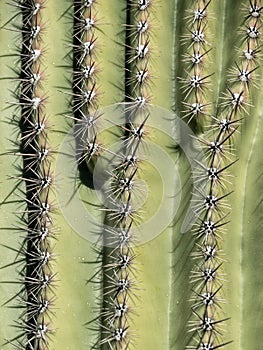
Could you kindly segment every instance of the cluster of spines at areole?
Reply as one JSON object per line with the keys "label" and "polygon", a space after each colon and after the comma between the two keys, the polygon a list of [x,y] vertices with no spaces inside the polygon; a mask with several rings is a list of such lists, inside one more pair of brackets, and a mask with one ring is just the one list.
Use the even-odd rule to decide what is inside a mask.
{"label": "cluster of spines at areole", "polygon": [[73,4],[73,70],[72,93],[72,102],[73,116],[68,117],[73,119],[75,125],[74,130],[74,134],[76,141],[76,156],[79,170],[100,153],[101,149],[97,139],[97,121],[100,116],[98,112],[98,98],[97,77],[99,72],[97,59],[98,43],[97,31],[98,29],[98,21],[96,13],[97,0],[76,0]]}
{"label": "cluster of spines at areole", "polygon": [[[75,141],[75,156],[79,173],[83,172],[84,176],[89,176],[93,174],[94,166],[99,156],[103,157],[102,152],[107,153],[107,149],[98,141],[98,119],[104,115],[100,110],[100,103],[98,90],[99,66],[99,44],[98,31],[101,31],[99,24],[100,22],[97,15],[98,11],[98,0],[75,0],[72,2],[73,14],[71,18],[73,23],[72,60],[73,71],[72,78],[72,92],[68,93],[71,97],[71,112],[65,116],[74,122],[73,130]],[[90,281],[101,284],[97,279],[97,275],[96,271]],[[98,348],[101,346],[97,341],[91,348]],[[101,252],[94,247],[100,257]],[[97,318],[91,321],[92,325]],[[100,330],[96,328],[96,332]],[[100,299],[97,303],[99,305]]]}
{"label": "cluster of spines at areole", "polygon": [[[19,87],[15,104],[19,109],[21,136],[19,153],[23,163],[22,175],[18,177],[18,181],[24,181],[25,187],[22,196],[27,206],[18,230],[23,230],[25,238],[18,256],[18,262],[23,264],[20,275],[23,285],[19,298],[23,311],[18,323],[19,333],[14,346],[19,349],[47,349],[50,329],[48,324],[54,278],[51,263],[52,257],[50,237],[52,227],[51,210],[49,199],[50,187],[53,183],[50,168],[50,151],[47,145],[45,102],[41,82],[43,78],[42,67],[43,45],[41,38],[44,29],[41,14],[44,9],[44,1],[21,0],[12,2],[22,16],[22,24],[19,30],[22,37],[22,47],[20,57]],[[229,79],[227,91],[219,105],[217,117],[213,116],[211,130],[199,139],[204,148],[204,162],[199,164],[202,182],[205,186],[205,192],[200,193],[197,210],[198,226],[195,232],[196,250],[193,255],[197,262],[192,278],[193,284],[193,314],[196,319],[191,326],[195,343],[190,349],[209,350],[221,348],[228,343],[223,340],[220,326],[224,319],[219,318],[222,282],[221,267],[223,262],[220,249],[223,236],[223,227],[227,223],[225,198],[229,195],[227,171],[234,161],[231,146],[239,124],[249,105],[249,96],[255,77],[260,48],[259,44],[262,9],[258,1],[250,1],[246,12],[242,43],[243,49]],[[149,116],[147,110],[150,76],[149,69],[150,48],[149,21],[153,5],[150,0],[130,0],[127,5],[126,48],[125,70],[126,74],[126,104],[124,108],[126,120],[125,126],[120,127],[123,134],[123,147],[111,170],[110,190],[108,194],[112,207],[106,209],[108,228],[105,233],[105,245],[110,246],[108,260],[103,268],[105,278],[104,301],[101,320],[102,338],[98,345],[118,349],[128,349],[132,343],[130,336],[130,318],[136,285],[134,278],[134,260],[132,227],[136,224],[137,213],[134,206],[140,146],[145,135],[145,125]],[[97,118],[96,64],[95,60],[96,42],[96,20],[94,14],[95,0],[74,2],[75,31],[73,49],[74,58],[73,101],[74,118],[79,146],[78,160],[87,160],[99,151],[94,125]],[[194,99],[186,103],[193,117],[203,113],[203,91],[208,78],[203,76],[203,60],[207,53],[203,37],[207,19],[207,7],[211,1],[198,1],[192,24],[191,66],[193,71],[187,79],[186,97]]]}
{"label": "cluster of spines at areole", "polygon": [[151,1],[136,1],[132,0],[127,2],[126,12],[125,37],[125,102],[119,104],[123,114],[123,125],[119,126],[121,137],[121,148],[118,153],[114,155],[109,168],[109,179],[106,192],[107,198],[107,204],[105,209],[107,226],[105,230],[104,239],[106,256],[103,260],[103,273],[104,285],[102,313],[100,322],[101,332],[101,338],[99,345],[108,349],[128,349],[134,346],[134,336],[135,330],[132,329],[132,311],[136,305],[138,285],[135,272],[136,258],[133,247],[136,240],[133,229],[141,218],[137,208],[140,193],[138,180],[139,164],[142,154],[142,143],[146,135],[145,128],[149,115],[147,110],[150,76],[149,70],[150,48],[150,27],[149,22],[153,5]]}
{"label": "cluster of spines at areole", "polygon": [[237,50],[237,58],[234,66],[228,73],[226,92],[222,95],[216,109],[216,115],[211,117],[211,123],[203,136],[199,140],[203,148],[203,161],[197,163],[199,177],[196,201],[196,214],[198,218],[194,235],[195,239],[195,250],[192,255],[195,263],[191,278],[193,294],[192,301],[192,308],[193,316],[190,322],[190,330],[193,334],[192,341],[188,348],[197,350],[218,349],[227,345],[231,342],[224,339],[224,324],[229,318],[222,312],[223,298],[222,290],[224,280],[223,267],[224,258],[222,254],[223,237],[226,232],[230,207],[226,198],[231,194],[230,167],[236,160],[233,146],[235,142],[236,134],[242,118],[249,116],[248,109],[252,107],[250,99],[253,91],[257,84],[255,72],[257,68],[260,49],[260,32],[262,9],[259,1],[248,1],[243,10],[244,22],[240,29],[240,46]]}
{"label": "cluster of spines at areole", "polygon": [[211,49],[208,39],[208,24],[209,6],[212,1],[198,0],[194,1],[195,7],[193,11],[190,11],[190,15],[185,18],[188,24],[188,32],[182,39],[184,45],[187,49],[184,59],[186,66],[186,76],[183,78],[179,78],[182,85],[184,101],[182,103],[186,109],[183,112],[184,118],[187,118],[189,124],[193,120],[200,123],[203,117],[208,113],[207,109],[209,104],[205,102],[206,94],[210,81],[211,74],[206,74],[205,72],[207,68],[208,56]]}
{"label": "cluster of spines at areole", "polygon": [[18,336],[12,340],[8,340],[16,349],[37,350],[48,349],[48,338],[52,331],[49,323],[54,297],[54,281],[55,275],[52,268],[53,255],[51,242],[54,231],[52,221],[52,208],[49,196],[53,180],[51,169],[50,149],[47,144],[47,119],[45,111],[45,102],[46,98],[43,91],[43,64],[42,60],[44,56],[43,41],[43,35],[44,29],[42,12],[45,11],[43,1],[25,0],[19,0],[11,3],[17,13],[13,18],[21,17],[21,24],[13,29],[21,36],[21,44],[18,49],[18,77],[19,85],[15,92],[16,101],[10,103],[16,107],[13,120],[20,129],[19,150],[16,154],[22,158],[21,174],[14,178],[18,181],[18,196],[26,207],[17,213],[20,222],[16,229],[22,233],[23,239],[14,264],[21,266],[19,284],[23,285],[15,300],[22,311],[19,319],[15,325],[18,329]]}

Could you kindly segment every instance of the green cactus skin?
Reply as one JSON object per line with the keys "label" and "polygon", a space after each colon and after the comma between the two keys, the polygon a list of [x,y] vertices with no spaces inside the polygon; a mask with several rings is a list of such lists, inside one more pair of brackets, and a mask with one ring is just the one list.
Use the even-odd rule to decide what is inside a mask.
{"label": "green cactus skin", "polygon": [[[237,162],[227,169],[232,176],[228,190],[234,191],[228,199],[231,211],[227,218],[229,222],[220,247],[225,261],[221,268],[225,276],[221,294],[227,303],[221,303],[219,319],[230,317],[225,328],[222,343],[233,340],[225,349],[240,350],[260,349],[262,341],[262,297],[261,254],[262,248],[261,219],[262,158],[260,152],[262,145],[262,67],[255,72],[259,88],[250,90],[253,107],[248,107],[248,115],[245,115],[234,141]],[[190,256],[195,248],[192,233],[181,234],[181,228],[190,202],[192,187],[189,163],[182,153],[168,148],[171,141],[164,137],[162,147],[176,159],[179,166],[182,189],[182,201],[173,224],[153,240],[133,249],[137,267],[135,279],[140,282],[139,301],[135,302],[138,306],[131,320],[131,335],[134,339],[134,349],[164,349],[181,350],[192,344],[188,321],[194,319],[191,310],[192,287],[189,278],[194,267],[194,259]],[[49,324],[54,331],[49,340],[49,349],[91,349],[99,337],[96,322],[87,323],[95,319],[100,313],[98,308],[103,290],[96,285],[86,282],[101,266],[101,262],[93,264],[98,258],[93,245],[76,233],[58,207],[53,221],[58,230],[54,253],[57,257],[53,268],[57,272],[55,289],[56,299],[54,311]],[[182,117],[184,97],[178,77],[184,78],[186,48],[181,40],[183,36],[188,34],[186,18],[192,13],[186,11],[195,7],[196,1],[168,0],[165,4],[153,0],[151,7],[154,11],[151,32],[154,78],[150,91],[151,103],[168,109],[173,108]],[[70,127],[63,115],[69,108],[69,97],[59,91],[71,90],[71,70],[63,68],[69,63],[65,57],[71,49],[72,37],[72,0],[46,1],[42,16],[47,30],[43,34],[43,44],[46,49],[44,61],[46,76],[43,86],[49,97],[45,106],[52,128],[49,134],[49,143],[54,151],[52,162],[52,171],[59,156],[56,152]],[[263,5],[258,1],[212,0],[209,6],[209,22],[207,33],[212,48],[204,68],[206,74],[214,73],[204,99],[216,106],[220,96],[226,91],[227,81],[243,47],[242,36],[246,32],[238,30],[245,17],[245,10],[254,4]],[[122,101],[124,93],[124,72],[116,62],[123,66],[125,50],[119,43],[124,41],[123,27],[126,1],[96,1],[96,10],[102,32],[98,31],[99,87],[100,96],[99,103],[101,107]],[[20,233],[12,229],[19,206],[14,190],[15,182],[7,177],[18,175],[10,161],[11,156],[5,154],[14,148],[12,142],[17,140],[17,129],[9,123],[13,113],[11,108],[6,109],[6,102],[14,101],[12,93],[17,83],[11,79],[1,79],[1,155],[0,159],[1,203],[0,212],[1,244],[18,250],[21,242]],[[0,32],[1,58],[1,78],[16,76],[12,70],[17,58],[11,56],[19,45],[18,34],[3,28]],[[21,310],[4,306],[0,308],[1,333],[0,345],[17,336],[17,330],[11,326],[20,318]],[[21,285],[0,283],[1,305],[13,297],[21,289]],[[152,187],[156,197],[159,190],[158,178],[153,171],[145,166],[140,176]],[[0,270],[0,278],[2,282],[19,280],[15,266]],[[0,245],[0,266],[13,262],[16,253]],[[15,13],[5,1],[0,2],[1,24],[6,23]],[[81,186],[81,197],[86,202],[100,204],[93,190]],[[207,120],[198,120],[189,124],[196,134],[203,138]],[[57,174],[50,200],[56,207],[56,195],[63,186]],[[100,211],[96,216],[99,223],[103,223],[103,216]],[[153,200],[149,200],[145,208],[153,209]],[[22,18],[17,17],[12,21],[18,24]],[[96,211],[92,205],[87,204],[87,209]],[[95,227],[91,225],[87,230],[93,231]],[[261,66],[261,55],[257,64]],[[172,196],[176,189],[171,189]],[[6,348],[14,348],[9,344]],[[5,27],[11,28],[11,23]]]}

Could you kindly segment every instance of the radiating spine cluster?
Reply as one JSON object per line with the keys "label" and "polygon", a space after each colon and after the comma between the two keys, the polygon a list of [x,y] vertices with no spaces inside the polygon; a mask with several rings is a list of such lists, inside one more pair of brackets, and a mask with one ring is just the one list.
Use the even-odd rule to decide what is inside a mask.
{"label": "radiating spine cluster", "polygon": [[[97,61],[98,31],[97,6],[100,0],[72,0],[74,25],[73,42],[73,65],[72,102],[73,115],[69,117],[75,124],[74,133],[77,143],[77,165],[86,165],[103,151],[111,158],[108,170],[108,180],[105,186],[105,205],[102,209],[106,214],[103,236],[102,281],[99,286],[102,291],[101,314],[99,318],[100,338],[96,346],[101,349],[129,349],[135,346],[132,315],[136,305],[138,285],[136,278],[135,229],[141,217],[138,209],[143,191],[138,178],[143,151],[142,144],[147,135],[146,131],[147,123],[151,117],[149,108],[150,96],[152,46],[151,41],[151,20],[156,2],[152,0],[127,0],[125,71],[125,101],[123,109],[125,118],[119,129],[121,136],[121,149],[117,152],[104,149],[97,141],[97,121],[100,116],[99,112],[97,79],[99,71]],[[185,61],[187,68],[186,76],[182,79],[185,111],[184,115],[190,121],[201,116],[210,116],[209,131],[198,139],[203,148],[203,162],[196,160],[198,179],[195,193],[197,222],[194,234],[195,246],[192,256],[195,264],[191,275],[192,291],[192,316],[189,329],[193,336],[188,348],[194,350],[211,350],[220,349],[231,343],[224,339],[224,323],[228,318],[223,309],[223,237],[227,226],[230,207],[227,201],[231,193],[230,170],[236,159],[233,148],[242,119],[248,116],[253,89],[257,88],[256,71],[260,57],[262,18],[263,7],[260,0],[247,1],[248,6],[244,11],[244,24],[240,37],[242,48],[234,66],[229,72],[226,91],[217,105],[215,115],[211,116],[205,98],[210,76],[205,74],[207,57],[210,51],[207,40],[207,31],[210,0],[194,0],[196,6],[189,21],[189,32],[184,39],[189,48]],[[13,122],[20,127],[19,150],[14,153],[22,160],[21,172],[15,178],[18,183],[18,196],[25,208],[18,212],[20,223],[17,228],[24,238],[20,249],[11,248],[17,255],[15,262],[4,267],[14,264],[20,268],[19,283],[22,287],[18,295],[18,307],[22,309],[21,316],[17,322],[18,336],[8,342],[17,349],[32,350],[49,350],[50,322],[54,297],[53,244],[53,207],[49,201],[53,183],[51,153],[48,143],[48,123],[45,109],[46,97],[43,91],[44,73],[43,24],[44,0],[9,0],[19,13],[21,25],[15,29],[23,39],[19,49],[18,76],[19,86],[15,92],[17,100],[11,104],[16,107]]]}
{"label": "radiating spine cluster", "polygon": [[134,239],[133,230],[141,216],[137,210],[138,198],[142,195],[140,187],[137,181],[141,149],[141,145],[146,135],[145,128],[149,115],[147,111],[149,84],[151,76],[149,70],[150,48],[150,18],[153,4],[149,1],[128,1],[127,8],[126,38],[125,73],[125,101],[123,109],[125,119],[120,129],[122,140],[120,153],[115,155],[109,170],[109,179],[106,193],[108,205],[106,209],[108,229],[106,229],[104,240],[106,246],[105,251],[107,255],[105,259],[103,268],[104,284],[104,306],[102,314],[102,338],[100,344],[112,349],[129,349],[134,342],[131,336],[135,333],[131,328],[131,314],[135,300],[139,282],[135,280],[135,257],[133,249]]}
{"label": "radiating spine cluster", "polygon": [[207,108],[208,104],[204,102],[205,100],[205,95],[209,82],[211,74],[205,74],[205,70],[207,65],[206,61],[210,50],[207,38],[208,14],[210,1],[202,0],[197,0],[195,3],[195,9],[191,13],[187,19],[189,23],[188,31],[190,32],[183,38],[184,45],[189,48],[184,60],[187,66],[185,78],[180,78],[183,89],[185,111],[184,112],[184,117],[188,119],[188,122],[199,117],[207,114]]}
{"label": "radiating spine cluster", "polygon": [[192,273],[193,295],[192,301],[193,305],[192,309],[195,320],[190,322],[195,345],[191,345],[188,349],[204,350],[209,349],[211,350],[221,348],[231,342],[224,341],[222,324],[229,318],[220,318],[222,298],[222,290],[224,278],[222,271],[223,260],[221,251],[223,239],[224,227],[227,223],[227,216],[230,208],[227,203],[226,198],[232,192],[228,190],[230,183],[228,169],[236,160],[233,151],[234,136],[236,133],[242,117],[248,114],[247,107],[251,106],[249,100],[256,76],[254,72],[257,67],[260,45],[259,40],[262,9],[258,1],[250,3],[250,7],[245,10],[245,22],[241,38],[244,46],[235,68],[231,70],[227,84],[227,91],[222,97],[218,107],[218,116],[212,116],[212,123],[209,131],[205,133],[203,137],[199,139],[203,146],[204,158],[203,163],[198,163],[200,180],[198,184],[198,194],[196,212],[198,219],[197,228],[195,232],[196,249],[192,256],[196,262],[196,267]]}
{"label": "radiating spine cluster", "polygon": [[95,15],[96,11],[96,0],[74,0],[73,20],[74,24],[73,31],[73,72],[72,99],[73,117],[69,117],[74,120],[75,126],[75,133],[77,148],[77,160],[79,165],[84,161],[89,161],[92,157],[97,156],[101,149],[97,141],[97,137],[96,124],[97,120],[100,116],[97,111],[98,107],[98,91],[97,86],[98,62],[96,61],[97,41],[98,20]]}
{"label": "radiating spine cluster", "polygon": [[22,17],[21,26],[16,28],[22,38],[22,43],[19,55],[20,59],[19,86],[16,92],[17,101],[12,103],[17,107],[15,117],[19,125],[21,134],[19,150],[16,154],[22,157],[22,175],[16,178],[20,184],[24,184],[20,190],[22,194],[18,194],[26,206],[20,219],[22,223],[17,229],[23,232],[24,240],[16,258],[15,264],[23,264],[20,273],[20,282],[23,286],[19,294],[19,305],[23,310],[20,319],[17,323],[19,333],[17,337],[10,341],[16,348],[30,350],[48,349],[48,340],[51,329],[49,325],[50,310],[53,302],[53,287],[55,275],[52,270],[52,262],[53,258],[51,241],[52,225],[52,207],[50,203],[49,195],[53,180],[51,172],[50,150],[47,145],[47,120],[45,112],[45,102],[46,98],[43,94],[43,68],[42,59],[44,54],[42,39],[44,28],[42,17],[45,2],[30,0],[13,1],[11,5],[18,9],[18,15]]}

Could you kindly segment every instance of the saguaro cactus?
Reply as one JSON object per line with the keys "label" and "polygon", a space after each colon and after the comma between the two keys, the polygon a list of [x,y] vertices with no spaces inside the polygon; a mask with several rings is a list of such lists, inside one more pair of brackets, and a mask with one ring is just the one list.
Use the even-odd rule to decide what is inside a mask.
{"label": "saguaro cactus", "polygon": [[262,316],[263,280],[261,275],[262,177],[263,161],[260,153],[263,133],[262,121],[262,27],[263,5],[260,0],[163,0],[108,0],[13,0],[0,2],[1,22],[0,40],[1,50],[1,117],[0,196],[1,200],[0,295],[1,348],[34,350],[65,349],[183,349],[210,350],[223,348],[238,350],[260,349],[262,341]]}

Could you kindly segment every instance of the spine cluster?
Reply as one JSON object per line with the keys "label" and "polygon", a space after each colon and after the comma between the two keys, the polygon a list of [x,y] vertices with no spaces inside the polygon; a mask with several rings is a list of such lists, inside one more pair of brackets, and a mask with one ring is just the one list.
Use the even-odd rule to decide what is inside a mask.
{"label": "spine cluster", "polygon": [[106,210],[107,223],[109,228],[106,230],[104,240],[107,252],[103,268],[104,284],[104,306],[101,320],[102,324],[102,337],[100,344],[112,349],[129,349],[133,342],[130,336],[134,333],[131,329],[131,315],[138,287],[138,283],[135,279],[135,257],[133,248],[135,239],[133,229],[140,219],[140,214],[137,209],[137,200],[140,195],[140,187],[137,181],[142,143],[146,135],[145,128],[149,115],[147,111],[148,93],[150,78],[149,66],[150,52],[150,20],[152,5],[151,1],[128,1],[127,8],[125,69],[125,76],[126,84],[124,109],[123,107],[124,119],[123,126],[120,126],[122,145],[120,152],[116,154],[109,170],[109,180],[106,193],[108,204]]}
{"label": "spine cluster", "polygon": [[182,84],[184,99],[183,103],[185,107],[184,114],[184,118],[187,118],[189,123],[190,123],[192,119],[196,119],[207,114],[207,108],[208,104],[204,102],[206,91],[208,87],[211,74],[205,74],[206,64],[207,57],[210,51],[207,36],[208,14],[210,1],[202,0],[197,0],[195,9],[187,19],[189,23],[188,28],[188,34],[183,39],[184,44],[188,49],[184,59],[186,66],[186,78],[179,78]]}
{"label": "spine cluster", "polygon": [[22,264],[20,276],[23,286],[19,294],[20,307],[22,307],[23,311],[17,325],[20,333],[16,339],[10,342],[17,342],[16,348],[29,350],[34,349],[48,349],[48,340],[51,329],[48,322],[53,300],[53,287],[55,275],[52,271],[52,262],[53,258],[51,241],[52,235],[52,207],[50,203],[49,194],[53,181],[51,172],[50,151],[47,144],[47,120],[45,112],[45,98],[42,87],[43,77],[43,66],[42,62],[44,54],[42,35],[44,31],[42,16],[44,6],[42,1],[26,0],[14,1],[13,6],[17,8],[22,19],[21,27],[16,28],[22,38],[21,52],[19,52],[20,60],[19,86],[16,92],[17,100],[14,104],[17,108],[16,117],[20,127],[20,151],[16,154],[22,157],[22,175],[16,179],[22,184],[19,196],[26,205],[26,209],[22,211],[21,224],[18,229],[23,231],[24,241],[18,253],[17,263]]}
{"label": "spine cluster", "polygon": [[74,9],[73,20],[74,24],[73,31],[73,74],[72,97],[73,118],[75,125],[75,133],[77,148],[77,153],[76,155],[79,166],[84,161],[88,161],[98,155],[101,149],[97,141],[96,122],[100,115],[97,113],[98,105],[97,76],[99,71],[96,58],[97,48],[98,43],[97,40],[98,20],[96,16],[96,0],[79,0],[74,2]]}
{"label": "spine cluster", "polygon": [[231,342],[224,342],[223,331],[223,323],[229,318],[221,318],[222,289],[224,280],[222,270],[223,266],[222,248],[223,236],[227,222],[227,216],[230,208],[227,202],[227,198],[231,193],[228,169],[236,160],[233,151],[233,146],[240,120],[248,114],[248,107],[251,106],[250,101],[251,92],[255,85],[255,71],[257,67],[260,47],[259,41],[262,9],[258,1],[250,3],[250,7],[245,9],[245,23],[243,29],[241,27],[243,51],[239,52],[239,57],[234,68],[230,72],[227,84],[227,92],[223,94],[217,110],[219,111],[217,116],[212,116],[212,122],[209,129],[200,140],[204,153],[204,159],[202,163],[198,163],[200,180],[198,184],[198,194],[196,210],[198,222],[195,234],[196,249],[193,255],[196,265],[191,277],[193,288],[192,308],[194,320],[190,321],[190,327],[193,334],[193,344],[188,348],[199,350],[222,348]]}
{"label": "spine cluster", "polygon": [[[44,0],[10,0],[21,16],[21,26],[15,29],[23,39],[19,53],[19,84],[16,94],[17,99],[13,104],[16,108],[15,118],[20,128],[19,151],[15,154],[21,157],[21,172],[16,178],[20,186],[18,195],[26,207],[19,212],[21,222],[17,229],[23,232],[23,241],[14,263],[21,266],[19,283],[23,284],[18,296],[22,313],[16,325],[19,331],[18,337],[10,341],[16,349],[35,350],[49,350],[50,321],[54,296],[54,282],[52,242],[54,231],[50,195],[53,184],[51,154],[48,144],[48,124],[45,109],[46,97],[43,90],[43,37],[44,27],[43,22]],[[151,76],[151,21],[154,5],[152,0],[128,0],[125,46],[125,87],[124,120],[119,129],[122,141],[120,152],[105,151],[111,157],[105,191],[105,223],[103,235],[102,282],[102,303],[99,324],[101,337],[96,346],[100,348],[120,350],[129,349],[133,346],[132,314],[137,295],[135,242],[134,231],[141,217],[138,208],[138,200],[143,192],[139,185],[140,162],[142,158],[142,144],[146,137],[147,120],[151,117],[149,110]],[[224,278],[222,248],[229,207],[227,198],[231,193],[229,168],[236,162],[233,146],[241,119],[247,115],[252,91],[256,86],[256,71],[260,55],[262,19],[263,8],[258,0],[253,0],[244,11],[244,24],[241,37],[242,48],[235,65],[230,71],[226,90],[216,108],[216,115],[212,116],[208,131],[199,140],[203,148],[203,162],[197,161],[198,182],[196,187],[196,229],[194,233],[195,247],[192,256],[195,263],[191,276],[192,290],[192,318],[190,322],[190,330],[193,335],[189,349],[196,350],[213,350],[221,348],[231,343],[224,340],[223,325],[228,318],[222,318],[221,303]],[[76,140],[78,165],[86,164],[104,150],[97,140],[98,98],[97,76],[99,71],[97,62],[98,24],[96,13],[97,0],[75,0],[73,15],[73,69],[72,102],[74,129]],[[205,74],[205,59],[209,52],[207,38],[208,8],[211,0],[195,0],[196,7],[189,21],[189,33],[184,39],[189,48],[185,61],[187,65],[187,75],[182,79],[185,110],[185,116],[190,120],[208,114],[205,96],[210,76]]]}

